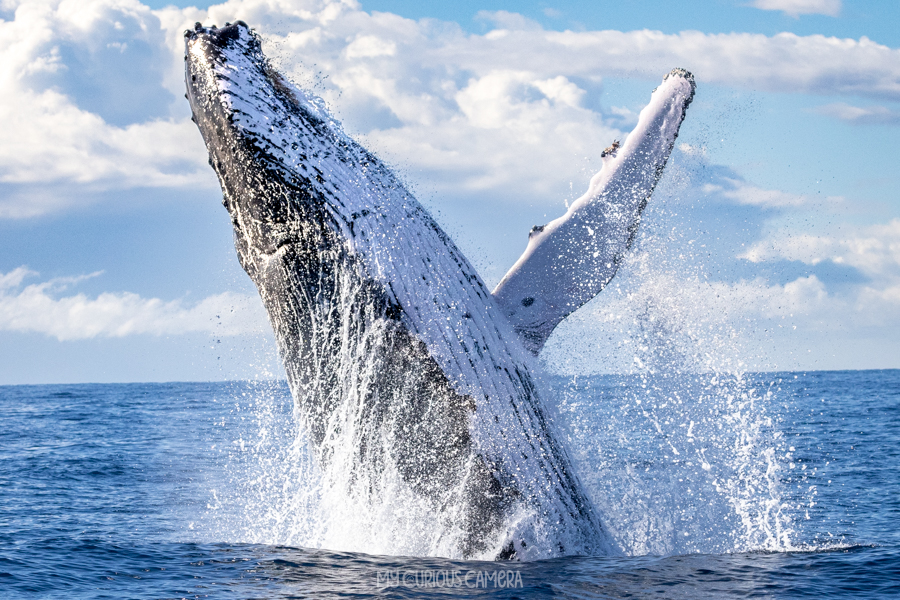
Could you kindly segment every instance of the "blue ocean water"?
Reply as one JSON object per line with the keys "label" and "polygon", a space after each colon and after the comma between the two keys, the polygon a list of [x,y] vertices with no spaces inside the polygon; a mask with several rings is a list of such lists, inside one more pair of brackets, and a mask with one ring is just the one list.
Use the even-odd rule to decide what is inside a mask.
{"label": "blue ocean water", "polygon": [[552,378],[557,417],[583,480],[626,555],[615,557],[574,557],[527,563],[502,563],[372,555],[354,551],[352,530],[337,544],[303,516],[318,509],[313,468],[306,463],[286,386],[277,382],[0,386],[0,598],[253,598],[482,597],[515,598],[775,598],[816,597],[869,598],[900,597],[900,371],[747,374],[738,381],[693,376]]}

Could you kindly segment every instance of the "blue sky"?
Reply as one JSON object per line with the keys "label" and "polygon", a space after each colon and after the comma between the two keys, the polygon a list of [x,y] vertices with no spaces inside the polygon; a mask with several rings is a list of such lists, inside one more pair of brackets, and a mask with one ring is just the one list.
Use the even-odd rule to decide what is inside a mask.
{"label": "blue sky", "polygon": [[[626,135],[661,76],[675,65],[694,71],[699,87],[667,171],[649,208],[633,253],[612,286],[579,312],[550,341],[544,359],[562,373],[625,371],[646,367],[647,357],[671,344],[692,368],[811,369],[900,367],[900,180],[896,158],[900,149],[900,3],[827,0],[720,0],[683,5],[660,2],[492,2],[418,3],[389,0],[355,2],[235,0],[225,5],[142,5],[136,0],[3,1],[0,5],[0,109],[7,118],[0,145],[0,383],[196,380],[279,376],[273,342],[252,285],[236,263],[227,214],[182,93],[181,31],[197,20],[209,24],[242,18],[263,34],[266,49],[293,80],[323,96],[348,130],[395,167],[493,285],[524,249],[527,229],[559,215],[584,189],[609,141]],[[647,346],[645,331],[663,331]]]}

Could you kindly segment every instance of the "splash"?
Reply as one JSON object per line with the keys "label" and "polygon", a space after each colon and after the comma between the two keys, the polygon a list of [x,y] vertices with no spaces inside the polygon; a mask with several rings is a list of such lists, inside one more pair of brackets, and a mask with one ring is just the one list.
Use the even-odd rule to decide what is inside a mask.
{"label": "splash", "polygon": [[[679,277],[685,268],[658,260],[658,253],[669,251],[666,241],[648,236],[630,259],[613,299],[584,317],[613,325],[607,339],[613,352],[630,360],[630,372],[622,375],[573,375],[548,378],[549,398],[556,398],[557,421],[580,478],[619,549],[629,555],[803,550],[796,529],[800,515],[784,487],[791,455],[771,406],[784,400],[774,376],[748,374],[740,358],[744,342],[740,332],[719,313],[702,306],[701,298],[714,292],[701,276]],[[343,493],[351,482],[342,468],[325,475],[317,467],[305,432],[298,426],[286,387],[259,385],[232,398],[235,424],[240,417],[253,424],[235,440],[227,460],[231,475],[229,499],[210,513],[218,539],[358,551],[374,554],[438,555],[448,550],[422,526],[445,518],[404,492],[402,478],[388,474],[380,484],[379,501]],[[577,338],[563,328],[550,351],[559,353],[559,343]]]}
{"label": "splash", "polygon": [[[572,470],[568,453],[545,407],[533,358],[557,323],[599,291],[615,273],[635,231],[636,222],[660,176],[694,90],[692,75],[676,68],[663,80],[627,142],[604,151],[604,169],[591,180],[590,190],[559,219],[533,229],[526,252],[491,295],[471,265],[386,166],[351,139],[310,97],[276,74],[262,52],[259,38],[241,22],[220,29],[199,25],[186,33],[186,83],[191,107],[223,189],[242,266],[256,284],[273,327],[302,429],[278,432],[262,402],[257,406],[249,469],[236,482],[245,520],[235,531],[255,541],[322,546],[374,553],[483,558],[542,558],[577,553],[610,553],[609,528],[631,552],[657,552],[654,537],[632,535],[618,524],[636,521],[597,490],[594,494],[608,524],[605,528]],[[642,458],[648,473],[659,466],[735,465],[735,474],[720,469],[712,481],[683,474],[697,487],[701,503],[716,493],[728,497],[742,527],[755,530],[773,523],[754,506],[755,490],[745,490],[757,457],[753,395],[732,384],[656,382],[657,374],[697,372],[690,344],[702,339],[668,305],[679,306],[658,292],[658,275],[627,299],[626,311],[636,309],[632,354],[643,381],[618,427],[650,422],[656,429],[635,434],[657,454]],[[681,510],[681,519],[645,524],[646,531],[671,529],[688,538],[696,507],[674,496],[660,506]],[[738,445],[717,444],[713,434],[722,424],[745,435]],[[284,451],[266,451],[277,438],[284,436]],[[686,433],[670,428],[691,416]],[[782,536],[776,520],[765,536]],[[246,453],[248,443],[241,434],[235,447]],[[600,411],[585,416],[589,432]],[[694,534],[712,540],[712,532],[700,528]]]}
{"label": "splash", "polygon": [[[618,544],[630,555],[796,550],[798,515],[784,485],[790,453],[779,427],[779,418],[770,410],[780,399],[776,376],[747,373],[748,344],[741,325],[750,329],[755,324],[735,322],[732,308],[705,274],[701,253],[684,252],[691,231],[671,226],[671,214],[658,209],[650,214],[645,232],[616,282],[582,314],[560,329],[547,348],[550,367],[569,374],[555,382],[558,410],[570,433],[569,441],[580,474]],[[624,375],[584,375],[586,369],[597,364],[598,357]]]}
{"label": "splash", "polygon": [[619,546],[630,555],[740,552],[760,550],[782,551],[793,548],[791,522],[782,495],[776,440],[767,429],[773,424],[760,410],[770,392],[760,396],[752,383],[738,377],[708,374],[675,376],[660,372],[629,377],[597,376],[571,381],[561,389],[560,413],[569,421],[576,465],[595,503],[605,517]]}
{"label": "splash", "polygon": [[[777,396],[777,388],[751,376],[731,373],[686,373],[659,367],[626,376],[552,377],[559,418],[581,479],[619,548],[627,555],[784,551],[805,549],[794,541],[796,513],[787,503],[783,484],[786,448],[775,421],[765,409]],[[428,533],[427,518],[441,518],[427,508],[413,503],[398,512],[393,504],[403,499],[402,478],[393,478],[394,487],[382,486],[383,507],[342,492],[344,483],[319,470],[306,434],[297,424],[290,395],[285,384],[257,383],[222,401],[230,409],[217,426],[225,428],[233,438],[220,452],[226,479],[212,484],[201,536],[208,539],[400,555],[441,555]]]}

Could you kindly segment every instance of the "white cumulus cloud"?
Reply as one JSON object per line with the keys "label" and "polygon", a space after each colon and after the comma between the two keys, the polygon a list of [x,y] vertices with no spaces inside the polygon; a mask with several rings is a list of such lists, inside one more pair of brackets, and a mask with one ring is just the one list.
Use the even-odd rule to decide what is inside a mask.
{"label": "white cumulus cloud", "polygon": [[8,184],[0,202],[0,217],[27,217],[82,201],[98,190],[140,187],[163,187],[208,186],[214,180],[207,171],[202,142],[190,128],[185,109],[173,114],[171,107],[176,98],[164,84],[172,58],[159,20],[147,7],[134,0],[38,0],[15,4],[15,19],[0,22],[0,111],[4,125],[0,130],[0,184]]}
{"label": "white cumulus cloud", "polygon": [[[574,374],[590,372],[626,372],[660,367],[691,372],[718,371],[893,367],[897,362],[890,350],[900,330],[900,284],[896,279],[888,284],[863,285],[843,292],[832,291],[815,275],[802,276],[781,285],[760,279],[733,282],[707,281],[705,277],[688,277],[673,271],[652,268],[635,279],[630,272],[562,324],[550,340],[542,357],[556,371]],[[844,356],[840,345],[852,341],[860,350],[855,356]],[[828,356],[834,351],[840,358]]]}
{"label": "white cumulus cloud", "polygon": [[816,112],[853,124],[864,125],[874,124],[879,125],[893,125],[900,124],[900,111],[894,110],[884,106],[871,106],[863,107],[851,105],[844,103],[833,103],[816,108]]}
{"label": "white cumulus cloud", "polygon": [[[821,199],[802,194],[796,194],[774,189],[766,189],[751,185],[744,181],[723,177],[721,183],[707,183],[702,186],[702,191],[707,194],[713,194],[717,193],[737,204],[754,206],[771,209],[804,208],[807,209],[829,207],[835,207],[843,204],[846,200],[839,196],[831,196]],[[686,153],[696,152],[691,148],[687,148]]]}
{"label": "white cumulus cloud", "polygon": [[709,34],[695,31],[667,34],[655,31],[548,31],[535,22],[509,12],[481,13],[480,18],[495,27],[483,35],[468,34],[455,24],[429,20],[415,21],[388,13],[365,13],[353,2],[236,0],[201,11],[172,9],[158,13],[176,47],[183,42],[176,33],[198,20],[208,24],[244,19],[264,35],[264,48],[294,80],[311,86],[328,101],[348,128],[379,154],[417,176],[438,194],[485,191],[497,200],[557,203],[569,193],[566,185],[598,167],[598,153],[614,139],[621,139],[631,124],[613,109],[598,110],[597,98],[605,76],[646,79],[648,96],[656,81],[675,65],[691,69],[700,82],[773,92],[859,95],[900,100],[900,51],[863,38],[857,40],[783,33],[772,36],[745,33]]}
{"label": "white cumulus cloud", "polygon": [[66,289],[87,277],[61,278],[24,285],[26,279],[35,277],[39,274],[22,267],[5,274],[0,274],[0,330],[39,333],[54,337],[62,341],[106,337],[121,337],[140,334],[153,335],[179,335],[189,333],[206,333],[219,336],[229,336],[260,333],[269,329],[259,298],[228,292],[207,297],[196,303],[189,303],[179,300],[166,301],[156,298],[145,298],[130,292],[102,293],[95,297],[89,297],[85,294],[63,295]]}
{"label": "white cumulus cloud", "polygon": [[799,261],[812,265],[827,261],[852,267],[880,281],[896,278],[900,284],[900,219],[893,219],[889,223],[857,227],[846,225],[841,227],[840,233],[821,234],[801,233],[793,231],[778,231],[753,244],[742,257],[754,262],[781,260]]}
{"label": "white cumulus cloud", "polygon": [[[183,31],[197,21],[212,25],[242,19],[263,34],[265,51],[296,81],[326,98],[344,124],[368,146],[439,193],[478,194],[495,202],[540,202],[559,205],[571,181],[586,181],[604,147],[627,134],[639,106],[601,108],[604,77],[645,80],[648,93],[671,67],[687,67],[704,84],[769,92],[858,97],[853,102],[879,104],[865,107],[835,102],[816,110],[851,123],[897,123],[897,111],[888,103],[900,101],[900,51],[865,38],[847,39],[818,35],[636,31],[551,31],[513,12],[482,13],[479,17],[493,28],[483,35],[468,34],[455,24],[426,19],[418,22],[385,12],[366,12],[353,0],[234,0],[205,9],[171,7],[153,12],[136,0],[5,0],[3,7],[15,15],[0,26],[0,218],[47,214],[90,199],[95,191],[156,187],[216,186],[199,134],[189,119],[183,95]],[[850,315],[861,323],[872,314],[895,315],[898,296],[898,222],[846,229],[838,233],[773,231],[740,256],[754,262],[789,260],[815,265],[826,260],[858,269],[873,281],[838,294],[813,274],[776,285],[763,280],[694,284],[685,279],[648,278],[661,283],[642,298],[672,298],[685,308],[732,315],[807,316],[809,323],[836,323]],[[143,334],[172,335],[185,331],[216,333],[254,331],[266,323],[257,299],[225,293],[194,302],[148,298],[121,292],[90,296],[66,291],[78,282],[59,279],[28,284],[29,271],[18,269],[0,276],[0,329],[37,332],[63,339]],[[831,209],[841,198],[818,199],[721,177],[700,190],[746,208],[775,212]],[[839,14],[841,3],[833,0],[757,0],[756,7],[791,14]],[[684,156],[709,162],[705,147],[681,145]],[[664,296],[668,284],[697,293]]]}
{"label": "white cumulus cloud", "polygon": [[[482,13],[480,17],[495,28],[483,35],[468,34],[455,24],[429,20],[415,21],[385,12],[366,12],[353,0],[232,0],[205,10],[168,8],[154,12],[136,0],[36,0],[3,4],[14,11],[14,18],[0,23],[0,109],[5,125],[0,134],[0,217],[23,217],[55,211],[77,202],[89,202],[96,191],[140,187],[215,187],[200,137],[188,117],[183,95],[183,31],[198,20],[208,24],[244,19],[264,35],[266,51],[301,84],[309,85],[328,100],[352,133],[366,134],[364,141],[396,163],[423,174],[438,190],[490,190],[494,198],[559,201],[568,182],[582,177],[587,164],[629,125],[613,109],[602,115],[595,100],[605,76],[645,78],[648,98],[655,81],[675,66],[690,68],[701,82],[766,91],[836,95],[846,94],[900,101],[900,51],[863,38],[856,40],[815,35],[682,32],[668,35],[657,31],[547,31],[535,22],[511,12]],[[781,7],[803,13],[802,4],[781,3]]]}
{"label": "white cumulus cloud", "polygon": [[795,18],[803,14],[820,14],[835,17],[839,15],[842,7],[842,0],[754,0],[750,5],[758,9],[783,12]]}

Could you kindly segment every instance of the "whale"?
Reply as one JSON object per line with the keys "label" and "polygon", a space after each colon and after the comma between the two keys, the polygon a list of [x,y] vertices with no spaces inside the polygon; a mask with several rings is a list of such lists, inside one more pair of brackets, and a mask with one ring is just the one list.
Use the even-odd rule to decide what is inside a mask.
{"label": "whale", "polygon": [[603,151],[603,166],[585,193],[562,217],[531,230],[525,252],[494,290],[490,290],[460,250],[387,165],[346,134],[320,98],[288,81],[263,54],[261,36],[240,21],[220,27],[197,25],[185,33],[186,96],[220,184],[240,264],[256,286],[268,314],[295,407],[326,489],[348,498],[361,522],[375,517],[417,534],[400,552],[468,559],[529,559],[578,554],[600,555],[620,552],[579,480],[542,385],[537,355],[558,323],[601,291],[611,279],[633,241],[643,211],[669,156],[696,85],[689,71],[674,69],[653,93],[632,134]]}

